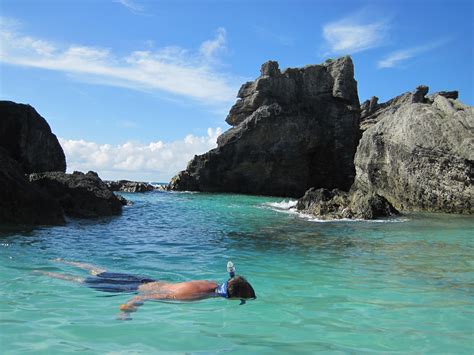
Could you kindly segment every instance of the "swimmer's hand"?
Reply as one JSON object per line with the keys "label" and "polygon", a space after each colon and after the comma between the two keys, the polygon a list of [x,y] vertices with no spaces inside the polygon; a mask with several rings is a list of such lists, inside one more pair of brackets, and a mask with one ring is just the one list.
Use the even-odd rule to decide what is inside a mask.
{"label": "swimmer's hand", "polygon": [[127,313],[136,312],[138,307],[133,304],[129,303],[126,304],[124,304],[120,305],[120,311]]}

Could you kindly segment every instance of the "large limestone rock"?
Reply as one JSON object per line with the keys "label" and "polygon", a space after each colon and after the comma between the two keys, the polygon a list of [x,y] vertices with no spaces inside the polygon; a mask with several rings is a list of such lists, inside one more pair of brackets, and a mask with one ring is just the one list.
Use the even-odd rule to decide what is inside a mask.
{"label": "large limestone rock", "polygon": [[55,225],[64,223],[63,211],[58,202],[47,194],[40,191],[30,184],[24,175],[21,166],[14,160],[9,155],[3,148],[0,148],[0,225],[16,225],[20,224],[29,225]]}
{"label": "large limestone rock", "polygon": [[61,147],[56,137],[52,132],[46,120],[38,114],[34,108],[28,105],[20,104],[8,101],[0,101],[0,146],[6,150],[10,157],[17,161],[20,165],[25,173],[53,171],[60,171],[65,172],[66,168],[65,156]]}
{"label": "large limestone rock", "polygon": [[421,86],[413,93],[407,93],[380,105],[363,104],[362,112],[367,111],[360,126],[365,129],[355,156],[356,178],[354,189],[371,192],[384,197],[399,210],[418,210],[457,213],[473,213],[474,192],[473,188],[474,166],[474,109],[457,100],[457,91],[442,92],[426,97],[427,87]]}
{"label": "large limestone rock", "polygon": [[277,62],[268,62],[262,65],[260,78],[243,85],[238,94],[239,99],[231,109],[226,121],[233,127],[219,137],[217,148],[193,159],[185,170],[172,179],[169,189],[217,192],[228,192],[301,197],[309,187],[337,188],[348,190],[352,184],[354,177],[353,159],[358,140],[359,104],[351,57],[344,57],[318,65],[312,65],[301,68],[293,68],[280,72]]}
{"label": "large limestone rock", "polygon": [[36,187],[58,200],[67,216],[82,218],[91,218],[105,216],[119,215],[122,211],[122,205],[127,202],[123,199],[120,199],[109,190],[106,185],[98,176],[95,172],[90,171],[86,174],[79,172],[75,172],[72,174],[67,174],[59,172],[37,173],[29,175],[30,182]]}

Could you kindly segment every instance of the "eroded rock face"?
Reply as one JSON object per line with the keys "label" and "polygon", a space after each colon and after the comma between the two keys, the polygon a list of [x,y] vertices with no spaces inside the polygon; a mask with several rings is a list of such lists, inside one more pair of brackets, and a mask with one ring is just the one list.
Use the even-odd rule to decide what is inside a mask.
{"label": "eroded rock face", "polygon": [[25,173],[56,171],[60,171],[65,172],[66,166],[65,155],[56,137],[52,132],[46,120],[38,114],[34,108],[28,105],[20,104],[8,101],[0,101],[0,146],[6,150],[9,156],[18,162]]}
{"label": "eroded rock face", "polygon": [[262,65],[260,78],[243,85],[238,94],[239,99],[231,109],[226,121],[233,127],[219,137],[217,148],[194,158],[188,165],[187,169],[173,178],[169,188],[176,190],[192,190],[214,192],[226,192],[301,197],[309,187],[339,188],[348,191],[354,179],[353,158],[358,140],[359,104],[351,57],[344,57],[318,65],[312,65],[301,68],[291,68],[281,72],[277,62],[268,62]]}
{"label": "eroded rock face", "polygon": [[13,160],[3,148],[0,148],[0,187],[0,225],[16,225],[20,224],[29,225],[55,225],[64,223],[63,210],[57,201],[44,192],[40,191],[30,184],[24,175],[21,167],[17,161]]}
{"label": "eroded rock face", "polygon": [[474,109],[457,101],[458,91],[436,93],[426,97],[427,87],[420,87],[413,93],[406,93],[376,107],[361,124],[365,130],[359,144],[355,158],[356,174],[355,189],[372,192],[384,197],[399,210],[417,210],[456,213],[473,213],[474,192],[473,188],[474,168]]}
{"label": "eroded rock face", "polygon": [[84,218],[88,218],[117,215],[121,213],[123,204],[127,201],[122,201],[109,190],[106,185],[98,176],[95,172],[89,172],[86,174],[79,172],[75,172],[72,174],[67,174],[59,172],[49,172],[45,173],[37,173],[29,175],[29,180],[34,186],[58,200],[66,215],[73,217]]}

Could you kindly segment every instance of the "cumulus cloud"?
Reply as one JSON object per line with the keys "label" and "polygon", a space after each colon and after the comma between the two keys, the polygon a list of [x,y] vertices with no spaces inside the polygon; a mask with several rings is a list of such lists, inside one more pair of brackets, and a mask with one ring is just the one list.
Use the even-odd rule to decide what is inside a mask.
{"label": "cumulus cloud", "polygon": [[146,144],[134,142],[128,142],[119,145],[99,144],[82,140],[75,140],[59,139],[66,156],[68,172],[93,170],[98,172],[103,179],[125,179],[166,182],[179,171],[184,169],[189,161],[197,154],[201,154],[216,147],[217,138],[223,131],[219,128],[208,128],[206,136],[187,135],[184,139],[167,143],[162,141],[152,142]]}
{"label": "cumulus cloud", "polygon": [[199,51],[193,52],[178,46],[171,46],[154,50],[136,50],[123,57],[118,57],[108,48],[79,45],[62,46],[46,40],[20,34],[17,29],[11,26],[5,26],[3,20],[0,24],[0,61],[7,64],[51,70],[64,72],[79,80],[99,84],[123,87],[141,91],[162,92],[192,99],[205,104],[217,106],[227,106],[233,101],[238,88],[239,79],[218,71],[213,65],[215,56],[225,45],[225,30],[220,28],[215,39],[203,42]]}
{"label": "cumulus cloud", "polygon": [[401,63],[406,61],[425,52],[435,49],[445,44],[448,41],[444,39],[442,40],[414,47],[398,50],[390,53],[384,58],[377,62],[377,68],[390,68],[399,66]]}
{"label": "cumulus cloud", "polygon": [[353,16],[329,23],[323,26],[323,36],[329,49],[326,54],[351,54],[376,47],[382,44],[385,39],[387,34],[388,26],[385,21],[369,21],[361,19],[360,16]]}

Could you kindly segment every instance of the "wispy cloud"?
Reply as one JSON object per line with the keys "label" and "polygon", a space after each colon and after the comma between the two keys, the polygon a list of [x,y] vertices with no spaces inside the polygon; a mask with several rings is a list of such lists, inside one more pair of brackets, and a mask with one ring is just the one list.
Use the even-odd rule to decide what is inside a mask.
{"label": "wispy cloud", "polygon": [[145,9],[143,5],[140,4],[135,1],[131,0],[115,0],[113,1],[122,5],[134,13],[141,14],[143,13]]}
{"label": "wispy cloud", "polygon": [[398,66],[404,62],[423,53],[428,51],[433,50],[447,43],[449,40],[445,39],[418,46],[399,50],[393,52],[387,55],[385,58],[378,61],[377,66],[379,68],[390,68]]}
{"label": "wispy cloud", "polygon": [[161,141],[153,142],[146,144],[134,142],[129,142],[119,145],[99,144],[82,140],[70,140],[59,138],[67,159],[68,173],[76,170],[83,171],[92,170],[97,171],[102,178],[113,179],[128,178],[142,180],[167,181],[178,172],[184,169],[189,161],[197,154],[201,154],[217,146],[216,142],[217,138],[223,131],[219,128],[208,128],[207,136],[197,136],[190,134],[181,140],[166,143]]}
{"label": "wispy cloud", "polygon": [[375,21],[369,21],[362,18],[361,14],[357,14],[334,22],[329,23],[323,26],[323,36],[326,41],[326,45],[328,49],[325,55],[332,54],[351,54],[380,46],[386,38],[387,34],[388,26],[387,22],[383,20]]}
{"label": "wispy cloud", "polygon": [[200,52],[204,57],[209,58],[213,58],[221,52],[226,50],[226,30],[220,26],[217,31],[216,37],[214,39],[208,40],[202,43],[200,47]]}
{"label": "wispy cloud", "polygon": [[123,57],[118,57],[114,55],[111,49],[107,48],[76,45],[62,46],[50,41],[21,34],[11,26],[3,26],[3,21],[0,26],[0,61],[7,64],[58,71],[70,74],[76,79],[97,84],[125,87],[136,90],[154,91],[183,96],[210,105],[227,105],[233,102],[240,80],[228,74],[217,71],[215,59],[219,51],[225,44],[225,29],[218,29],[216,38],[203,42],[199,51],[194,52],[177,46],[172,46],[156,49],[135,50]]}

